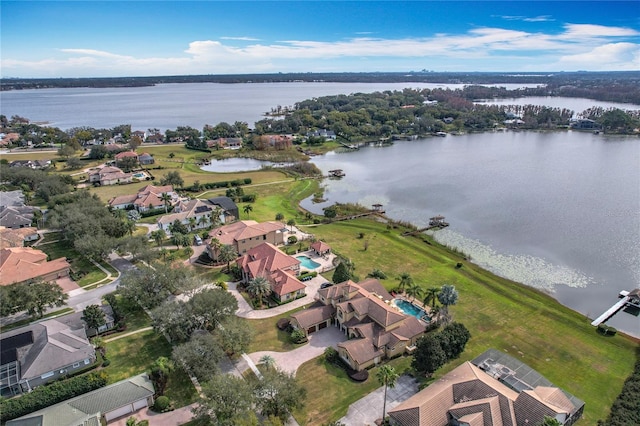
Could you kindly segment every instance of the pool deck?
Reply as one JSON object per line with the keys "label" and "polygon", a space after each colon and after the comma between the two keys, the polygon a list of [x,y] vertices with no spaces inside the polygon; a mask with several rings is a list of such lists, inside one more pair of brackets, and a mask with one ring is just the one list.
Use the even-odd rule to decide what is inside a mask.
{"label": "pool deck", "polygon": [[417,300],[410,300],[406,295],[402,294],[393,293],[394,299],[394,303],[393,303],[396,308],[402,312],[407,315],[411,315],[402,310],[402,309],[395,304],[395,300],[401,300],[411,304],[415,306],[425,312],[425,316],[429,317],[429,321],[425,321],[421,318],[416,317],[421,321],[427,323],[431,321],[431,317],[430,315],[431,311],[431,307],[425,305],[421,302]]}

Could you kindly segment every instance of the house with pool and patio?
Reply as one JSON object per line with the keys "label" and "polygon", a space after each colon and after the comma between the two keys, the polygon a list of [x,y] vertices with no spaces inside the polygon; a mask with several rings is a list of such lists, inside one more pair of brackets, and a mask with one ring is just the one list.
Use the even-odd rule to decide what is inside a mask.
{"label": "house with pool and patio", "polygon": [[248,250],[243,256],[235,261],[242,272],[242,281],[245,285],[257,277],[264,277],[269,281],[274,298],[280,302],[286,302],[302,297],[306,294],[306,286],[297,278],[300,273],[300,260],[287,255],[281,251],[271,243],[266,242]]}
{"label": "house with pool and patio", "polygon": [[319,290],[316,297],[316,303],[307,309],[293,314],[290,321],[292,326],[309,334],[332,325],[338,328],[350,339],[337,345],[339,356],[353,369],[359,371],[379,364],[382,360],[395,357],[405,352],[410,352],[415,346],[417,339],[424,335],[426,327],[425,317],[405,313],[396,306],[393,296],[387,292],[378,280],[372,278],[356,283],[351,280]]}

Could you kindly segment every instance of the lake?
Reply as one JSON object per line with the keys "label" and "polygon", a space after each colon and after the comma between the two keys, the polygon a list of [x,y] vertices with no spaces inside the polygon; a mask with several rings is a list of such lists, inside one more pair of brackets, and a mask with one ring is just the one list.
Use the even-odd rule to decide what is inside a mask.
{"label": "lake", "polygon": [[[174,129],[180,126],[190,126],[201,130],[207,124],[241,121],[247,122],[251,127],[275,106],[292,106],[297,102],[315,97],[362,92],[366,93],[389,90],[401,90],[405,88],[463,88],[462,84],[402,83],[315,83],[297,82],[293,83],[248,83],[230,84],[208,83],[164,84],[154,86],[129,88],[78,88],[38,89],[0,92],[0,113],[8,117],[19,115],[35,122],[44,122],[62,129],[85,126],[96,128],[110,128],[122,124],[131,124],[133,130],[145,130],[149,128]],[[538,86],[533,84],[498,84],[509,89]]]}
{"label": "lake", "polygon": [[[528,132],[474,134],[396,143],[389,148],[369,148],[344,154],[332,153],[312,160],[324,171],[335,168],[343,168],[347,175],[342,181],[325,181],[327,202],[359,202],[367,206],[380,202],[390,217],[410,221],[420,226],[426,225],[429,217],[443,213],[451,224],[450,228],[436,233],[436,238],[443,243],[456,246],[471,256],[473,261],[499,274],[548,291],[562,303],[594,319],[617,300],[617,292],[638,287],[640,279],[640,139],[573,132],[546,133]],[[0,113],[10,116],[17,114],[35,121],[46,121],[64,129],[78,126],[109,127],[129,122],[134,129],[158,128],[163,129],[186,125],[201,129],[206,123],[245,121],[251,124],[273,107],[291,105],[307,98],[345,93],[441,87],[445,85],[400,83],[360,84],[336,83],[212,84],[172,84],[141,88],[101,89],[53,89],[0,92]],[[504,101],[508,103],[535,103],[581,111],[593,106],[608,107],[612,105],[587,99],[543,98]],[[227,171],[259,168],[261,161],[236,159],[213,163],[212,170]],[[610,324],[632,334],[640,335],[640,319],[620,312]],[[303,206],[319,213],[325,204],[315,205],[305,199]],[[640,109],[637,105],[615,104],[624,109]]]}
{"label": "lake", "polygon": [[[597,317],[616,301],[619,291],[637,288],[640,280],[640,139],[631,137],[613,137],[571,131],[565,132],[501,132],[431,138],[408,142],[396,142],[393,146],[330,154],[312,159],[324,173],[333,169],[343,169],[347,176],[339,180],[324,180],[326,202],[314,205],[309,197],[302,206],[321,215],[323,207],[339,202],[357,202],[368,207],[376,203],[384,204],[387,216],[412,222],[420,227],[427,226],[430,217],[442,214],[452,226],[434,234],[441,243],[459,248],[476,263],[500,275],[535,287],[550,293],[562,303],[592,318]],[[619,313],[608,323],[622,330],[640,336],[640,319],[625,313]]]}

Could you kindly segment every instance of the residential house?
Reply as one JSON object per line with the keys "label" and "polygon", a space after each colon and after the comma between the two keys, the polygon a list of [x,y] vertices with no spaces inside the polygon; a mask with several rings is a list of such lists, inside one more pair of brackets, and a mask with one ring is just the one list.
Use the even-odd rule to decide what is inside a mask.
{"label": "residential house", "polygon": [[516,426],[539,425],[546,416],[556,419],[562,425],[573,425],[581,416],[585,405],[583,401],[555,386],[540,374],[522,362],[499,350],[490,349],[470,362],[464,363],[388,412],[392,426],[440,426],[459,425],[476,426],[493,425]]}
{"label": "residential house", "polygon": [[84,328],[87,336],[92,337],[112,329],[116,326],[114,314],[112,307],[109,305],[99,305],[99,307],[104,313],[105,324],[97,328],[90,328],[83,319],[84,311],[80,311],[55,318],[72,329]]}
{"label": "residential house", "polygon": [[145,131],[140,130],[136,130],[131,132],[131,137],[135,137],[135,136],[139,137],[142,142],[144,142],[145,141],[147,136]]}
{"label": "residential house", "polygon": [[242,282],[247,283],[257,277],[264,277],[270,282],[272,293],[278,301],[283,302],[289,301],[304,296],[306,287],[303,283],[296,278],[300,271],[300,261],[293,257],[285,254],[272,244],[264,242],[259,245],[250,249],[239,259],[236,262],[242,272]]}
{"label": "residential house", "polygon": [[38,240],[39,236],[35,227],[26,227],[17,229],[13,229],[2,226],[0,226],[0,249],[12,247],[23,247],[25,243]]}
{"label": "residential house", "polygon": [[11,206],[25,206],[25,199],[22,190],[15,190],[13,191],[0,191],[0,207]]}
{"label": "residential house", "polygon": [[425,325],[416,318],[402,313],[392,303],[392,297],[376,279],[371,278],[356,284],[351,280],[319,290],[316,298],[319,303],[309,308],[291,315],[292,326],[308,334],[326,327],[332,323],[348,336],[349,340],[338,344],[338,355],[353,369],[359,371],[378,364],[384,359],[400,355],[411,348],[425,332]]}
{"label": "residential house", "polygon": [[319,129],[321,130],[312,131],[308,132],[307,135],[309,137],[319,137],[324,139],[325,140],[336,140],[336,135],[334,131],[323,129]]}
{"label": "residential house", "polygon": [[3,134],[2,138],[0,138],[0,146],[5,146],[18,143],[20,136],[18,133],[13,132],[11,133]]}
{"label": "residential house", "polygon": [[59,258],[51,261],[47,261],[47,256],[43,251],[27,247],[9,247],[0,250],[0,286],[4,286],[38,279],[45,281],[52,281],[69,275],[70,265],[65,258]]}
{"label": "residential house", "polygon": [[125,173],[120,168],[112,166],[106,166],[99,169],[93,169],[88,173],[89,182],[96,184],[98,183],[103,186],[109,185],[131,183],[133,179],[132,173]]}
{"label": "residential house", "polygon": [[601,128],[600,124],[599,124],[593,120],[587,119],[577,119],[571,121],[570,126],[572,129],[581,130],[597,130],[601,129]]}
{"label": "residential house", "polygon": [[314,251],[318,256],[325,256],[330,254],[331,252],[331,247],[326,243],[322,241],[316,241],[310,245],[310,249]]}
{"label": "residential house", "polygon": [[141,165],[150,165],[155,163],[153,156],[148,153],[144,153],[138,156],[138,160]]}
{"label": "residential house", "polygon": [[293,139],[293,135],[262,135],[254,138],[254,142],[253,143],[256,149],[263,149],[273,148],[278,150],[287,149],[292,146]]}
{"label": "residential house", "polygon": [[284,244],[284,236],[287,231],[284,225],[279,222],[265,222],[261,223],[251,220],[244,220],[216,228],[209,232],[209,238],[207,241],[207,252],[211,259],[217,259],[217,254],[211,244],[211,240],[215,238],[223,245],[232,245],[240,255],[247,253],[249,250],[265,242],[267,242],[275,246]]}
{"label": "residential house", "polygon": [[0,226],[12,229],[18,229],[27,227],[31,227],[33,222],[35,207],[29,206],[0,206]]}
{"label": "residential house", "polygon": [[221,223],[229,223],[235,221],[239,216],[239,211],[238,207],[232,199],[228,197],[224,196],[221,196],[208,199],[209,202],[220,207],[223,211],[224,219]]}
{"label": "residential house", "polygon": [[154,133],[147,136],[146,142],[149,143],[161,144],[164,143],[164,139],[165,139],[163,134],[158,132],[159,133]]}
{"label": "residential house", "polygon": [[138,155],[136,152],[132,151],[124,151],[115,155],[116,166],[117,165],[122,162],[125,158],[129,158],[134,159],[137,163],[139,160]]}
{"label": "residential house", "polygon": [[112,198],[109,202],[109,206],[116,209],[124,209],[133,208],[140,212],[143,212],[165,207],[165,202],[163,199],[163,194],[167,194],[171,198],[167,203],[171,206],[179,202],[179,197],[172,185],[159,186],[147,185],[139,189],[137,193],[124,195]]}
{"label": "residential house", "polygon": [[157,220],[158,227],[168,233],[171,232],[170,227],[176,220],[185,225],[191,230],[207,228],[217,221],[221,222],[225,220],[225,216],[223,211],[219,206],[212,203],[208,200],[192,199],[194,200],[180,201],[174,206],[174,213],[162,216]]}
{"label": "residential house", "polygon": [[96,425],[106,424],[110,421],[130,415],[135,412],[153,405],[155,391],[152,383],[147,374],[138,375],[62,402],[34,412],[7,422],[6,426],[27,426]]}
{"label": "residential house", "polygon": [[2,396],[9,396],[31,391],[35,387],[58,379],[93,363],[96,359],[95,350],[87,338],[84,328],[71,328],[67,325],[55,319],[51,319],[9,331],[1,334],[0,347],[0,392]]}
{"label": "residential house", "polygon": [[51,160],[16,160],[9,163],[9,167],[27,167],[33,169],[45,169],[51,166]]}
{"label": "residential house", "polygon": [[209,148],[214,148],[216,147],[224,149],[240,149],[242,146],[242,138],[220,138],[213,140],[208,140],[206,143]]}

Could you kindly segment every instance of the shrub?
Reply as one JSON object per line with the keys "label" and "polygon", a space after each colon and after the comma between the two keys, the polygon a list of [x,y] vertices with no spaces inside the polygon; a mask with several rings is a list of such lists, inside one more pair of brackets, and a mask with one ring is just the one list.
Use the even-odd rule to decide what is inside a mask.
{"label": "shrub", "polygon": [[296,329],[291,332],[290,337],[291,341],[296,344],[298,344],[306,342],[307,340],[305,333],[302,330]]}
{"label": "shrub", "polygon": [[102,364],[102,367],[106,367],[110,365],[110,360],[106,358],[105,358]]}
{"label": "shrub", "polygon": [[94,372],[89,374],[78,376],[68,379],[55,382],[48,385],[35,388],[32,392],[7,400],[0,400],[0,422],[4,422],[30,413],[91,391],[97,389],[106,385],[108,380],[107,374],[103,372]]}
{"label": "shrub", "polygon": [[339,361],[338,357],[338,353],[336,349],[330,346],[325,349],[324,354],[326,360],[331,363],[335,363]]}
{"label": "shrub", "polygon": [[363,382],[367,380],[369,375],[368,371],[367,370],[364,370],[360,371],[354,371],[350,373],[349,372],[349,377],[353,380],[359,382]]}
{"label": "shrub", "polygon": [[170,406],[170,402],[169,398],[163,395],[157,398],[154,405],[154,410],[158,412],[163,412],[167,410]]}
{"label": "shrub", "polygon": [[288,244],[296,244],[298,241],[297,237],[295,236],[289,236],[287,240]]}
{"label": "shrub", "polygon": [[277,323],[276,325],[278,328],[279,329],[284,331],[285,330],[289,328],[290,324],[290,323],[289,319],[285,318],[281,318]]}
{"label": "shrub", "polygon": [[605,336],[613,336],[618,332],[615,328],[602,323],[598,325],[597,330],[599,333]]}

